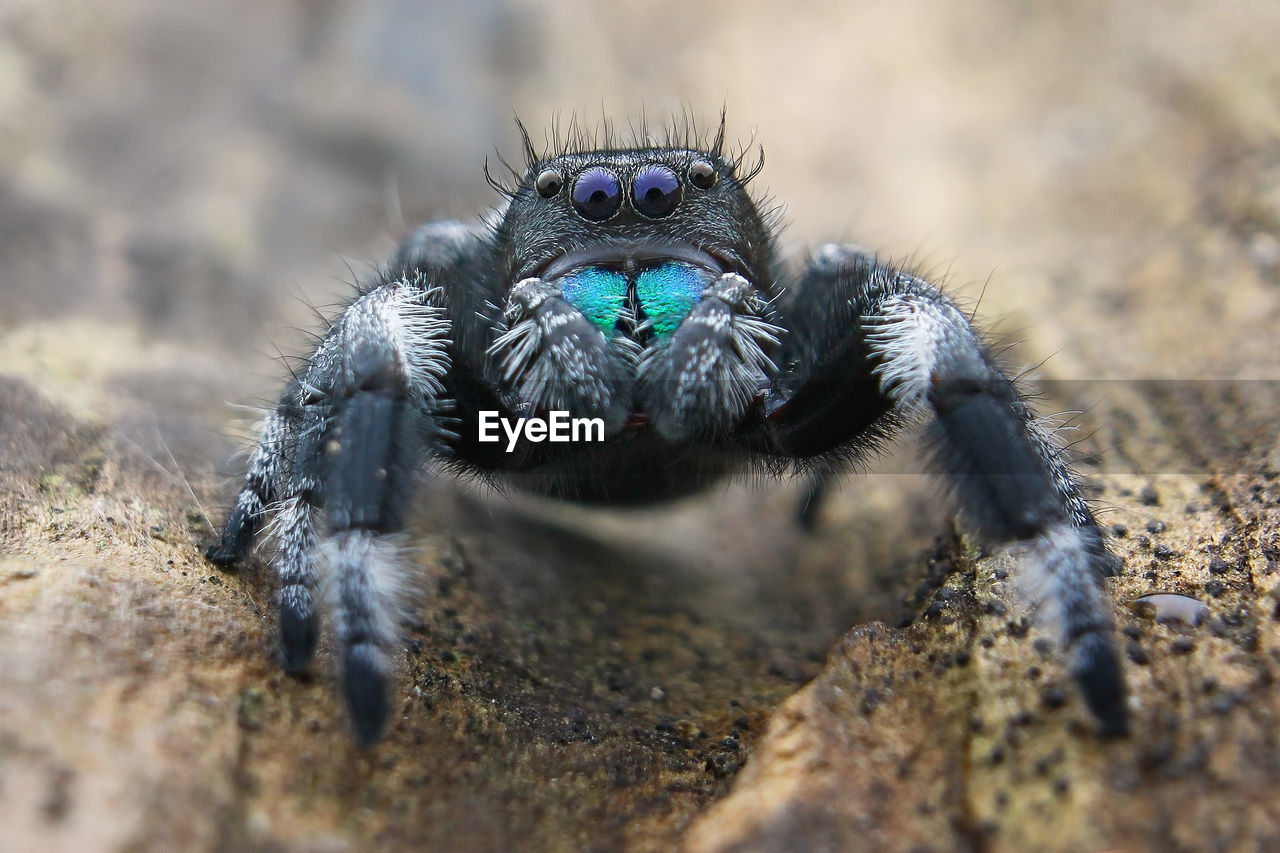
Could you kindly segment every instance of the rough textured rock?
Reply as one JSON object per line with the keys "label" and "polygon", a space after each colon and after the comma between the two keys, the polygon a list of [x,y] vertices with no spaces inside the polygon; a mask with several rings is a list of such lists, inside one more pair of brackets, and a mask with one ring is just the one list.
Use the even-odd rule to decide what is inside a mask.
{"label": "rough textured rock", "polygon": [[[949,3],[822,4],[823,27],[768,4],[525,7],[496,1],[422,14],[389,2],[259,6],[234,0],[197,7],[133,0],[102,6],[17,0],[0,22],[0,562],[0,847],[16,849],[366,849],[370,847],[628,849],[1230,849],[1280,846],[1277,673],[1280,500],[1275,331],[1280,315],[1280,12],[1271,4],[1081,4],[1061,8],[960,10]],[[385,745],[356,751],[330,686],[327,649],[308,679],[285,678],[274,666],[273,581],[260,563],[227,575],[199,556],[233,488],[236,405],[269,397],[283,368],[257,353],[299,349],[283,328],[311,323],[287,293],[324,305],[345,288],[340,253],[376,259],[409,221],[477,212],[492,202],[478,165],[496,140],[511,150],[510,103],[537,129],[553,109],[655,115],[685,103],[710,116],[728,93],[731,131],[756,127],[771,156],[762,180],[790,209],[789,249],[843,237],[920,261],[1025,340],[1017,356],[1040,367],[1048,410],[1085,410],[1080,448],[1126,569],[1111,585],[1133,693],[1134,735],[1101,743],[1057,660],[1016,604],[1017,554],[982,551],[946,518],[930,480],[898,473],[851,479],[807,536],[790,521],[796,488],[739,489],[649,512],[605,515],[430,485],[411,539],[424,593],[406,637],[397,719]],[[1134,600],[1153,592],[1178,593],[1200,604],[1153,614]],[[875,469],[916,471],[908,453]]]}

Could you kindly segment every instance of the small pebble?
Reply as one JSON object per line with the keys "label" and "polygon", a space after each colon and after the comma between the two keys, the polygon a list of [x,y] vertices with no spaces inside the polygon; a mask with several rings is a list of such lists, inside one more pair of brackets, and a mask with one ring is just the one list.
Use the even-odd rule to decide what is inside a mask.
{"label": "small pebble", "polygon": [[1141,597],[1133,602],[1132,608],[1137,614],[1153,618],[1158,622],[1168,622],[1177,621],[1194,628],[1209,617],[1209,607],[1203,602],[1190,596],[1174,593],[1156,593]]}

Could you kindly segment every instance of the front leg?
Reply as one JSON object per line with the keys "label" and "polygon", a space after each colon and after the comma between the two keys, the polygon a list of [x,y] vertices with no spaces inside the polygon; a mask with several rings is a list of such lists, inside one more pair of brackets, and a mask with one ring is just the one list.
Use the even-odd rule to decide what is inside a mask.
{"label": "front leg", "polygon": [[436,301],[440,291],[430,289],[421,275],[386,281],[356,299],[331,327],[270,420],[221,541],[208,552],[211,559],[226,564],[246,555],[264,515],[263,503],[275,498],[272,531],[280,547],[273,561],[280,577],[279,612],[284,664],[292,672],[307,666],[319,635],[314,596],[322,586],[329,594],[338,642],[344,693],[358,740],[366,745],[380,738],[389,712],[387,683],[403,605],[402,567],[391,535],[401,529],[422,460],[441,452],[444,432],[439,422],[441,381],[449,367],[449,325]]}
{"label": "front leg", "polygon": [[647,347],[638,366],[638,393],[641,409],[649,414],[655,430],[673,444],[695,437],[705,438],[728,432],[754,402],[776,368],[769,355],[776,350],[780,329],[770,321],[771,309],[758,290],[743,276],[727,272],[705,287],[698,302],[682,320],[669,337]]}
{"label": "front leg", "polygon": [[1034,590],[1056,625],[1073,674],[1105,734],[1121,734],[1127,730],[1126,696],[1108,603],[1100,584],[1116,563],[1060,448],[1036,422],[1032,410],[997,366],[969,321],[938,289],[913,276],[881,264],[861,251],[833,246],[820,250],[803,278],[792,310],[797,322],[791,372],[780,379],[780,400],[771,420],[778,449],[787,455],[806,456],[829,452],[923,413],[931,414],[937,464],[954,484],[963,509],[973,518],[981,535],[994,541],[1026,540],[1034,546],[1025,570],[1036,573],[1028,588]]}

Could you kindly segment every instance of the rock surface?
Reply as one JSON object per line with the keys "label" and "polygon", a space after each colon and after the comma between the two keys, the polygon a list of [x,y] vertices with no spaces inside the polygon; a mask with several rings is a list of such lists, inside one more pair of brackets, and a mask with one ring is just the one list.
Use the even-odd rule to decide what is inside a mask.
{"label": "rock surface", "polygon": [[[1274,340],[1280,313],[1280,11],[1274,4],[1073,4],[1069,7],[964,9],[944,3],[819,4],[823,27],[764,2],[630,7],[486,2],[428,14],[389,2],[185,7],[148,0],[90,5],[15,0],[0,23],[0,553],[0,849],[905,849],[1263,849],[1280,846],[1280,620],[1280,354]],[[273,580],[262,562],[223,574],[199,556],[234,488],[234,405],[268,399],[284,369],[256,353],[301,349],[281,328],[312,325],[288,291],[325,305],[351,280],[336,255],[379,258],[411,221],[474,214],[493,202],[478,166],[496,140],[511,151],[510,103],[537,129],[554,109],[650,116],[687,103],[709,117],[728,93],[730,131],[755,126],[770,155],[762,181],[789,209],[788,249],[848,238],[918,262],[1024,339],[1016,356],[1040,366],[1045,410],[1081,410],[1083,462],[1126,567],[1111,584],[1132,693],[1133,736],[1101,742],[1051,648],[1016,602],[1017,553],[982,550],[945,516],[931,480],[897,472],[850,479],[807,535],[791,522],[798,487],[741,488],[651,511],[611,515],[498,498],[436,482],[426,489],[411,541],[423,595],[407,633],[396,720],[384,745],[355,750],[331,688],[327,648],[309,678],[287,678],[274,666]],[[876,471],[918,471],[909,451]]]}

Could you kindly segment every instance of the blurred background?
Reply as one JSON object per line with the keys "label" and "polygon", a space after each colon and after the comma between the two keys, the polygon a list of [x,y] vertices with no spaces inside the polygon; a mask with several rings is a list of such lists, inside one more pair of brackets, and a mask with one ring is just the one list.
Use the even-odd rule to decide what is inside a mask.
{"label": "blurred background", "polygon": [[[783,247],[794,257],[827,240],[852,240],[928,273],[1018,345],[1014,361],[1038,365],[1054,410],[1088,409],[1085,452],[1106,451],[1089,465],[1128,525],[1143,526],[1140,474],[1277,469],[1273,421],[1237,382],[1224,407],[1245,420],[1203,428],[1196,396],[1179,409],[1128,380],[1276,379],[1280,281],[1280,5],[1273,2],[948,3],[943,0],[604,3],[479,0],[464,4],[337,0],[181,4],[151,0],[3,0],[0,5],[0,339],[0,616],[7,620],[9,697],[0,703],[0,818],[32,845],[329,849],[392,842],[664,847],[727,790],[740,764],[702,743],[755,742],[777,704],[820,669],[835,639],[852,624],[909,619],[947,572],[949,526],[934,487],[914,476],[858,479],[826,508],[818,536],[806,539],[789,525],[794,486],[770,497],[741,490],[661,516],[539,522],[473,495],[430,512],[421,563],[454,597],[425,614],[409,662],[405,721],[378,757],[352,755],[325,677],[299,684],[274,672],[269,576],[214,574],[197,553],[233,492],[231,454],[258,404],[280,388],[280,355],[303,352],[305,331],[420,220],[479,217],[500,199],[483,178],[484,161],[519,157],[516,115],[539,143],[553,123],[658,125],[688,113],[710,128],[726,108],[728,138],[767,154],[756,188],[786,208]],[[949,833],[973,816],[952,798],[932,810]],[[562,743],[591,744],[592,758],[563,757]]]}
{"label": "blurred background", "polygon": [[[285,322],[309,322],[294,296],[325,302],[351,277],[342,264],[380,261],[411,224],[431,217],[476,217],[497,200],[481,174],[485,158],[516,151],[513,116],[520,115],[538,141],[555,116],[594,126],[606,115],[621,129],[646,114],[652,124],[687,111],[709,126],[726,106],[730,139],[763,144],[768,160],[760,185],[787,209],[786,245],[797,252],[828,239],[851,239],[935,271],[965,294],[985,290],[983,313],[1034,329],[1034,361],[1060,349],[1114,352],[1089,366],[1112,365],[1116,374],[1195,375],[1205,364],[1188,346],[1168,347],[1166,316],[1193,309],[1228,324],[1209,280],[1193,304],[1139,294],[1134,283],[1174,260],[1176,231],[1206,203],[1232,208],[1224,246],[1274,281],[1277,265],[1275,163],[1267,163],[1270,188],[1241,187],[1233,179],[1242,159],[1274,157],[1260,150],[1273,128],[1275,7],[1268,3],[1213,4],[1084,2],[1065,8],[929,2],[799,3],[785,10],[765,1],[625,4],[481,2],[448,4],[324,0],[255,4],[223,0],[194,7],[140,0],[104,4],[7,0],[2,10],[0,114],[0,240],[6,264],[0,323],[71,314],[122,322],[235,354],[276,336]],[[1122,325],[1056,329],[1041,321],[1085,301],[1101,316],[1135,298],[1143,303]],[[1136,355],[1164,348],[1158,367]],[[1070,354],[1052,368],[1075,370]]]}

